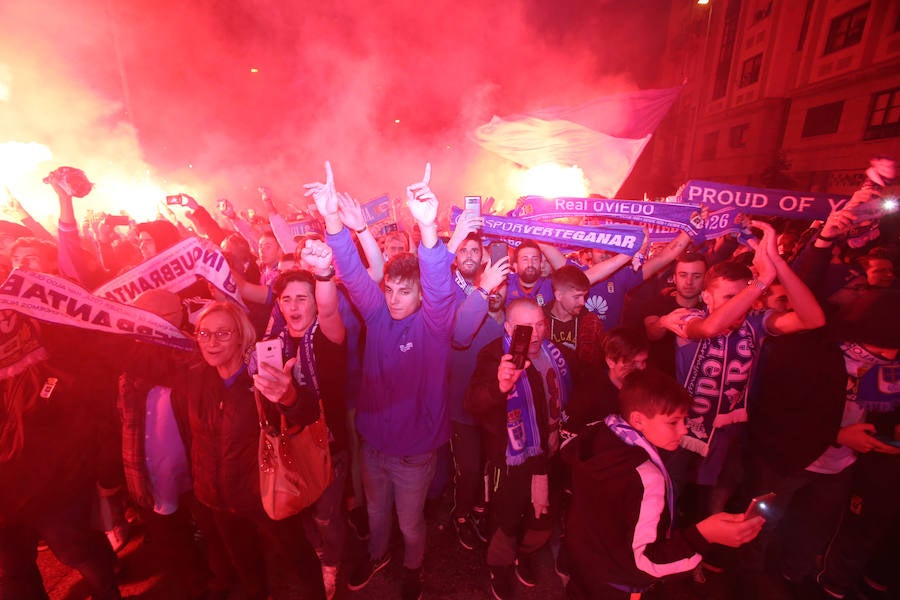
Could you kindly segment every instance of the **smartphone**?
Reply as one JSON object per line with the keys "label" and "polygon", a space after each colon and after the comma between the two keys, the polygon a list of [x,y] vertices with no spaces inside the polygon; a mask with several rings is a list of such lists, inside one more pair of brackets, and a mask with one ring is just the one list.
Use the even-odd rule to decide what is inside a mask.
{"label": "smartphone", "polygon": [[121,226],[128,226],[130,223],[130,218],[126,215],[107,215],[105,219],[106,223],[112,227]]}
{"label": "smartphone", "polygon": [[880,435],[876,435],[872,436],[877,440],[883,443],[891,446],[900,448],[900,440],[896,440],[891,438],[887,436]]}
{"label": "smartphone", "polygon": [[753,498],[744,514],[745,520],[758,516],[761,516],[766,519],[770,514],[771,504],[776,496],[775,492],[772,492]]}
{"label": "smartphone", "polygon": [[166,195],[166,205],[183,205],[181,194],[175,195]]}
{"label": "smartphone", "polygon": [[465,196],[464,211],[472,213],[478,216],[481,216],[482,200],[482,196]]}
{"label": "smartphone", "polygon": [[256,343],[256,356],[258,365],[267,364],[280,371],[283,369],[283,358],[282,354],[283,348],[283,343],[280,337],[268,340],[264,340]]}
{"label": "smartphone", "polygon": [[489,246],[491,264],[497,264],[497,262],[503,258],[508,257],[508,247],[506,243],[502,242],[492,242]]}
{"label": "smartphone", "polygon": [[524,369],[529,350],[533,330],[532,326],[524,325],[516,325],[514,329],[509,352],[512,355],[514,364],[517,369]]}

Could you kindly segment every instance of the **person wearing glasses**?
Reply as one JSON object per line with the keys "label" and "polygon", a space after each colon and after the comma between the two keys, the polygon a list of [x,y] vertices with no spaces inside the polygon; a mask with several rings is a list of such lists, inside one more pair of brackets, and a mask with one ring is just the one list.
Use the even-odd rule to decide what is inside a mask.
{"label": "person wearing glasses", "polygon": [[147,349],[139,363],[128,366],[130,373],[172,388],[172,396],[185,398],[190,436],[190,464],[194,495],[201,506],[197,516],[199,528],[207,539],[220,539],[226,555],[211,551],[208,563],[213,576],[209,591],[227,595],[230,576],[236,575],[242,598],[262,600],[266,598],[325,598],[320,563],[313,548],[304,535],[299,514],[276,522],[269,518],[261,507],[257,453],[261,426],[253,388],[263,396],[263,407],[269,421],[277,421],[283,413],[289,425],[306,426],[318,419],[318,404],[315,397],[302,393],[291,372],[295,361],[289,361],[281,371],[263,363],[259,373],[251,376],[245,359],[256,340],[254,328],[244,311],[231,302],[214,302],[207,305],[196,320],[195,335],[201,359],[186,367],[181,362],[149,354],[156,350]]}

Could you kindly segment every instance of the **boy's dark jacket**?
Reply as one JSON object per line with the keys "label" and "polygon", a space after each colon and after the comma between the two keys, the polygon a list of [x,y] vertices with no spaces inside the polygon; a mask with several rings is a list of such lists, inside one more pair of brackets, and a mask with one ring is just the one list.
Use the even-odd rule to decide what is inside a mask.
{"label": "boy's dark jacket", "polygon": [[564,445],[561,457],[571,465],[573,492],[566,537],[571,565],[572,581],[585,597],[597,597],[609,591],[609,584],[638,591],[644,590],[660,578],[692,570],[701,561],[700,553],[709,546],[694,525],[668,533],[671,513],[666,503],[665,478],[642,447],[627,445],[602,422],[590,425],[581,434]]}

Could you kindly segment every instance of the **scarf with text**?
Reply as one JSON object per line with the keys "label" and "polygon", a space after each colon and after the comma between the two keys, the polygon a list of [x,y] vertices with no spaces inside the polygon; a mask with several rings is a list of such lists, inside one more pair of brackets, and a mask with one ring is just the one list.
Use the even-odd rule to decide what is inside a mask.
{"label": "scarf with text", "polygon": [[[508,436],[506,452],[506,463],[510,466],[523,465],[528,458],[541,455],[544,451],[541,447],[540,432],[537,423],[532,391],[527,372],[523,371],[516,381],[513,388],[507,395],[507,430]],[[551,374],[559,385],[559,413],[564,413],[572,385],[569,369],[560,351],[547,340],[542,340],[541,351],[551,366]],[[504,354],[508,354],[511,341],[510,335],[505,334],[502,341]]]}

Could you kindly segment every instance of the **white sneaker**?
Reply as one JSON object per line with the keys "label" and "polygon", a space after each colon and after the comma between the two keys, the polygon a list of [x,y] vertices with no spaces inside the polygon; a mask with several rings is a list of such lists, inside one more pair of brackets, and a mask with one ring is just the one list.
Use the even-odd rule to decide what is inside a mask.
{"label": "white sneaker", "polygon": [[336,594],[337,566],[332,566],[322,565],[322,573],[325,591],[327,600],[332,600]]}

